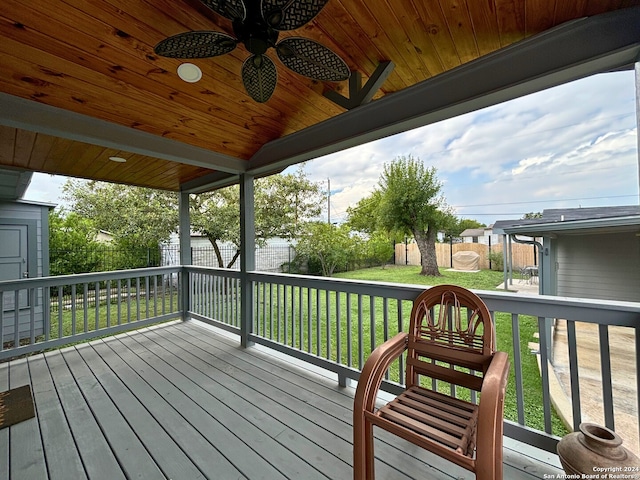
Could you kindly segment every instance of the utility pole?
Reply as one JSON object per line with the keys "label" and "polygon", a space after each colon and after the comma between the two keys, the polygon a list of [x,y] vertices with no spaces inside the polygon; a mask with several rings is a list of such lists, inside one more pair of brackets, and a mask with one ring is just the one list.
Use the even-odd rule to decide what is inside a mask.
{"label": "utility pole", "polygon": [[327,179],[328,184],[327,199],[327,210],[328,210],[327,214],[328,220],[328,224],[331,224],[330,215],[330,207],[331,209],[330,200],[331,195],[330,184],[330,178]]}

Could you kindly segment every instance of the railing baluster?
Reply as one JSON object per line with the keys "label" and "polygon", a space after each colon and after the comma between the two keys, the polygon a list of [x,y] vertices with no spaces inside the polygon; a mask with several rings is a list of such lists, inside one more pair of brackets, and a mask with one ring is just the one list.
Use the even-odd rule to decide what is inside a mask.
{"label": "railing baluster", "polygon": [[549,379],[548,348],[550,339],[546,336],[548,331],[545,324],[547,320],[543,317],[538,317],[540,355],[542,379],[543,406],[544,412],[544,427],[546,433],[552,433],[551,416],[551,401],[549,385]]}
{"label": "railing baluster", "polygon": [[325,322],[326,330],[326,347],[325,358],[330,359],[331,357],[330,353],[331,351],[331,332],[330,311],[331,313],[330,306],[330,290],[325,290],[325,310],[326,324]]}
{"label": "railing baluster", "polygon": [[71,295],[71,301],[72,321],[72,335],[76,335],[76,284],[72,284]]}
{"label": "railing baluster", "polygon": [[[383,306],[382,304],[383,310],[383,342],[389,339],[388,312],[388,297],[383,297]],[[389,369],[385,373],[385,380],[389,380],[390,376],[389,375]]]}
{"label": "railing baluster", "polygon": [[19,320],[20,311],[19,304],[19,292],[20,292],[17,288],[14,292],[14,348],[20,346]]}
{"label": "railing baluster", "polygon": [[346,298],[346,322],[347,344],[347,366],[350,367],[352,366],[352,336],[351,313],[351,293],[347,291]]}
{"label": "railing baluster", "polygon": [[63,337],[63,312],[64,290],[64,286],[58,286],[58,337],[59,339]]}
{"label": "railing baluster", "polygon": [[296,344],[296,324],[295,326],[296,310],[295,300],[296,298],[295,291],[295,287],[291,285],[291,342],[291,346],[295,348]]}
{"label": "railing baluster", "polygon": [[369,300],[370,330],[370,344],[371,352],[373,352],[377,345],[376,338],[377,334],[376,330],[375,311],[375,297],[372,295],[369,296]]}
{"label": "railing baluster", "polygon": [[[127,290],[126,294],[127,302],[127,323],[131,323],[131,289],[132,287],[131,278],[127,278],[126,288]],[[173,311],[173,292],[171,292],[171,311]],[[171,274],[171,281],[172,283],[172,278],[173,274]]]}
{"label": "railing baluster", "polygon": [[364,364],[364,358],[363,345],[364,341],[363,332],[363,323],[362,308],[363,304],[362,299],[362,295],[358,294],[357,300],[357,304],[358,318],[357,317],[358,325],[358,369],[361,370]]}
{"label": "railing baluster", "polygon": [[284,284],[283,293],[283,299],[284,303],[283,310],[283,314],[284,342],[283,342],[286,346],[288,343],[288,286]]}
{"label": "railing baluster", "polygon": [[89,314],[89,304],[88,283],[86,282],[82,284],[83,292],[82,291],[83,312],[83,332],[87,332],[89,328],[88,324]]}
{"label": "railing baluster", "polygon": [[298,313],[298,322],[299,320],[298,326],[299,330],[298,339],[299,340],[298,344],[298,348],[302,351],[304,343],[303,330],[303,288],[299,286],[298,291],[298,300],[299,304]]}
{"label": "railing baluster", "polygon": [[342,355],[341,340],[342,342],[341,333],[341,303],[340,299],[341,295],[339,291],[336,291],[335,294],[336,326],[336,361],[339,363],[343,363],[342,359]]}
{"label": "railing baluster", "polygon": [[273,339],[274,326],[273,323],[273,301],[274,303],[273,296],[273,283],[269,281],[269,339]]}
{"label": "railing baluster", "polygon": [[[403,311],[402,300],[397,300],[397,317],[398,333],[402,332],[404,331],[403,324]],[[399,358],[399,377],[398,382],[403,385],[405,384],[405,380],[404,376],[405,372],[405,368],[404,361],[405,355],[401,355]]]}
{"label": "railing baluster", "polygon": [[117,279],[116,282],[117,307],[117,324],[120,325],[122,324],[122,294],[121,283],[120,279]]}
{"label": "railing baluster", "polygon": [[605,426],[611,430],[615,430],[615,426],[613,404],[613,397],[611,371],[611,363],[608,326],[600,324],[599,327],[600,353],[601,373],[602,383],[603,403]]}
{"label": "railing baluster", "polygon": [[[150,297],[149,299],[150,291],[150,280],[148,275],[146,275],[145,278],[145,303],[146,309],[145,318],[149,319],[150,305]],[[107,304],[109,306],[110,304],[110,300]],[[110,318],[110,315],[107,316]]]}
{"label": "railing baluster", "polygon": [[[111,282],[110,280],[106,282],[106,301],[107,327],[111,327]],[[148,304],[147,306],[147,319],[148,317]]]}
{"label": "railing baluster", "polygon": [[321,311],[320,302],[321,304],[320,295],[320,289],[315,289],[316,293],[316,355],[319,356],[321,355]]}
{"label": "railing baluster", "polygon": [[307,290],[307,352],[311,354],[312,344],[312,289],[307,287],[306,292]]}
{"label": "railing baluster", "polygon": [[520,336],[519,315],[515,313],[511,314],[512,332],[513,357],[514,363],[513,367],[515,375],[516,399],[516,403],[518,422],[521,425],[525,425],[524,404],[524,394],[522,370],[522,362],[520,346]]}
{"label": "railing baluster", "polygon": [[28,289],[29,300],[29,304],[30,334],[30,343],[31,345],[35,343],[35,303],[36,305],[35,298],[36,290],[37,289],[33,288]]}
{"label": "railing baluster", "polygon": [[578,431],[580,423],[582,422],[581,415],[580,390],[577,350],[577,342],[575,321],[571,320],[566,321],[567,331],[570,378],[573,424],[574,430]]}

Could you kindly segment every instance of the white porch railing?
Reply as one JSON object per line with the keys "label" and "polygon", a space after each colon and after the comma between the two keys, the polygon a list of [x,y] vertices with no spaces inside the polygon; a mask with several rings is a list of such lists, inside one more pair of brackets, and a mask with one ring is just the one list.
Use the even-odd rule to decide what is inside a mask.
{"label": "white porch railing", "polygon": [[[412,301],[424,287],[313,277],[251,272],[243,276],[242,272],[201,267],[165,267],[124,271],[0,282],[0,330],[2,337],[0,360],[176,318],[194,318],[240,334],[246,330],[246,341],[261,344],[336,373],[341,384],[357,378],[370,351],[407,326]],[[640,304],[542,296],[526,296],[502,292],[478,292],[490,308],[498,330],[498,347],[509,352],[512,363],[512,373],[508,390],[511,408],[506,411],[505,435],[553,452],[563,427],[553,412],[552,402],[566,394],[557,392],[552,356],[567,358],[563,379],[569,407],[563,412],[573,428],[597,415],[605,425],[618,431],[624,426],[636,440],[623,436],[631,448],[637,450],[638,422],[638,403],[640,352]],[[404,374],[404,363],[401,358],[388,372],[384,387],[388,391],[400,390]],[[581,350],[585,330],[591,337],[587,340],[596,345],[595,354],[584,355]],[[630,356],[620,357],[612,335],[625,339]],[[623,380],[625,392],[613,380],[623,364],[629,372]],[[598,378],[584,377],[583,366],[597,365]],[[594,412],[584,401],[595,397],[599,412]],[[562,319],[563,331],[558,333],[553,329],[554,319]],[[252,308],[243,309],[242,298],[248,299]],[[252,286],[245,293],[242,285]],[[556,341],[562,333],[563,343]],[[242,311],[250,313],[243,319]]]}
{"label": "white porch railing", "polygon": [[[504,343],[520,346],[513,349],[508,345],[501,347],[510,353],[512,372],[508,392],[513,408],[506,411],[505,435],[553,452],[559,437],[567,431],[554,412],[552,401],[559,406],[565,401],[570,406],[562,412],[565,419],[575,430],[581,421],[594,421],[594,415],[613,430],[624,421],[630,438],[625,443],[637,452],[638,424],[638,401],[640,356],[633,354],[633,376],[627,380],[633,394],[618,402],[614,401],[619,392],[612,383],[612,371],[616,366],[612,360],[609,335],[610,328],[622,329],[640,346],[640,304],[543,296],[523,296],[511,292],[478,292],[491,311]],[[426,287],[355,281],[342,279],[251,272],[248,276],[252,286],[253,314],[249,340],[335,372],[343,386],[350,379],[357,379],[364,362],[371,350],[407,326],[412,300]],[[240,276],[237,271],[188,267],[191,296],[190,316],[240,334]],[[579,356],[576,330],[589,325],[597,327],[597,355],[592,357]],[[568,356],[567,394],[557,387],[556,375],[551,367],[554,353]],[[383,388],[391,392],[400,390],[404,375],[404,364],[401,358],[389,371]],[[566,343],[554,345],[555,319],[563,319],[566,326]],[[579,367],[599,363],[601,378],[580,378]],[[586,397],[598,396],[599,413],[582,406]],[[617,407],[624,402],[634,420],[630,428],[627,414]],[[533,374],[536,383],[534,390],[525,390]],[[505,331],[511,342],[504,341]]]}

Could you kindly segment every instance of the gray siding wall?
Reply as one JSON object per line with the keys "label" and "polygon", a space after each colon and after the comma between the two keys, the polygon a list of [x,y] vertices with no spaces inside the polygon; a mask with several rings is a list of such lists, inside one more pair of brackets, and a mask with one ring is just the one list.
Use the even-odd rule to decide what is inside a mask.
{"label": "gray siding wall", "polygon": [[[29,271],[30,277],[43,276],[44,270],[49,270],[44,266],[49,264],[43,250],[43,231],[49,227],[46,220],[48,213],[48,206],[35,205],[12,202],[0,202],[0,224],[18,224],[22,223],[30,225],[35,224],[35,239],[36,243],[35,254],[35,259],[29,257]],[[42,334],[44,326],[43,307],[43,290],[37,289],[34,308],[35,320],[35,335]],[[3,316],[2,341],[14,340],[15,315],[14,310],[4,309]],[[29,307],[19,310],[19,326],[20,338],[28,337],[30,333],[30,317],[31,313]],[[48,243],[48,231],[44,233],[47,237],[44,241],[44,245]],[[34,250],[29,246],[29,255]],[[30,229],[29,234],[34,231]],[[43,217],[45,220],[43,226]]]}
{"label": "gray siding wall", "polygon": [[640,302],[640,238],[632,232],[624,233],[566,236],[560,236],[557,240],[558,247],[557,254],[557,275],[558,295],[565,296]]}

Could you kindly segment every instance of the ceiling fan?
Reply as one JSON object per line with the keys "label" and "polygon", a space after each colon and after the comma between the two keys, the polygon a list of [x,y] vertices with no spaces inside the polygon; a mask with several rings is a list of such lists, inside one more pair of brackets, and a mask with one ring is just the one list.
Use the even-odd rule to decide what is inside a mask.
{"label": "ceiling fan", "polygon": [[327,81],[342,81],[349,78],[350,71],[344,60],[329,48],[313,40],[301,37],[288,37],[278,42],[279,32],[297,29],[313,19],[329,0],[199,0],[206,6],[215,12],[231,20],[235,37],[216,31],[192,31],[178,34],[167,38],[156,45],[154,49],[155,53],[165,57],[186,59],[214,57],[231,52],[241,42],[251,54],[243,63],[241,73],[244,86],[248,94],[257,102],[266,102],[271,96],[275,89],[277,81],[277,72],[274,62],[265,54],[269,48],[274,48],[279,59],[286,67],[299,74],[316,80]]}

